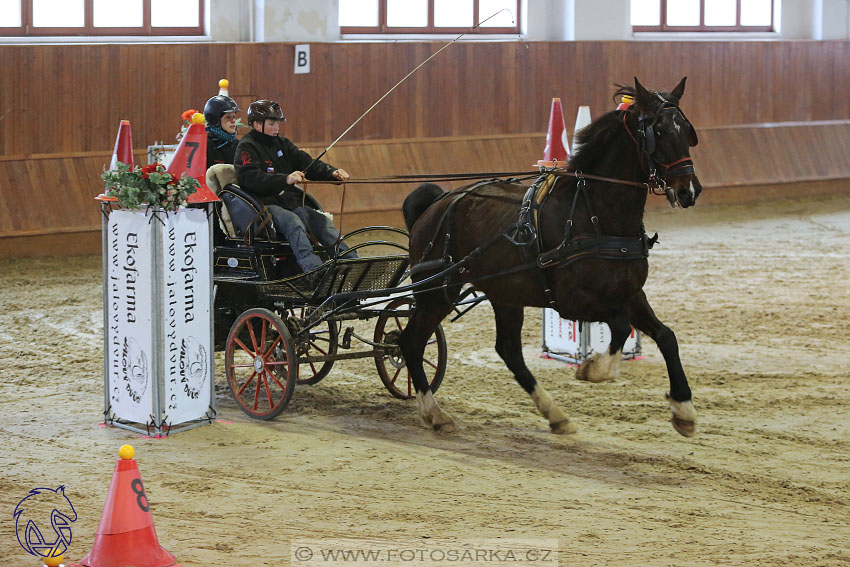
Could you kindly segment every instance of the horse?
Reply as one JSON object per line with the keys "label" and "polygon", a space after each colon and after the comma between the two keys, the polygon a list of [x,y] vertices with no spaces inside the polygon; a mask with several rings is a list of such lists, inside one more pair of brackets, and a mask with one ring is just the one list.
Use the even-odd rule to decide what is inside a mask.
{"label": "horse", "polygon": [[[546,419],[553,434],[575,433],[575,424],[536,380],[523,361],[521,334],[525,306],[552,307],[565,319],[606,322],[612,334],[609,348],[581,363],[575,377],[594,383],[617,378],[624,344],[633,326],[655,341],[666,362],[670,387],[666,395],[674,429],[685,437],[695,435],[696,413],[680,358],[675,334],[656,317],[642,289],[648,274],[648,253],[658,236],[648,238],[642,221],[649,193],[665,194],[672,205],[686,208],[694,205],[701,189],[688,149],[698,143],[696,131],[679,106],[687,76],[668,92],[648,91],[635,76],[634,87],[619,85],[615,95],[630,95],[635,100],[629,108],[603,114],[577,134],[578,149],[561,172],[553,171],[554,183],[544,197],[515,181],[484,181],[447,192],[433,182],[419,186],[406,197],[402,210],[408,231],[412,281],[417,285],[414,311],[399,338],[399,346],[415,389],[418,413],[425,425],[439,432],[454,432],[457,424],[437,405],[423,369],[423,354],[428,338],[469,288],[485,293],[494,310],[496,330],[495,350]],[[531,188],[542,186],[543,175]]]}

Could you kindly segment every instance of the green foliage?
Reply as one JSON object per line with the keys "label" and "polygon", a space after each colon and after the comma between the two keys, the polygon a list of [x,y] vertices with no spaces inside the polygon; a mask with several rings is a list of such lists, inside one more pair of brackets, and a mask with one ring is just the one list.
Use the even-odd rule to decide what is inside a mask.
{"label": "green foliage", "polygon": [[175,179],[171,174],[167,172],[162,164],[157,163],[149,165],[143,168],[137,166],[132,171],[128,164],[118,162],[116,171],[104,171],[101,177],[106,183],[107,197],[117,197],[119,206],[129,209],[137,209],[144,205],[160,207],[166,210],[175,211],[181,206],[185,206],[187,197],[195,192],[200,185],[197,180],[184,174],[179,179]]}

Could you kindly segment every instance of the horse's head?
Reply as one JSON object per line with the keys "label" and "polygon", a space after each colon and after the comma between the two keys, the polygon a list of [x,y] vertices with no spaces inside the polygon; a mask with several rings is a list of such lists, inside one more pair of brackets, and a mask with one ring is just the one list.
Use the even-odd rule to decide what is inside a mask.
{"label": "horse's head", "polygon": [[634,94],[635,100],[632,111],[637,117],[637,140],[641,157],[648,173],[650,185],[654,191],[666,193],[672,207],[678,205],[684,208],[694,205],[701,190],[701,186],[695,175],[694,168],[689,152],[689,148],[698,144],[696,131],[679,106],[679,102],[684,92],[686,78],[685,76],[671,92],[658,92],[648,91],[635,77]]}

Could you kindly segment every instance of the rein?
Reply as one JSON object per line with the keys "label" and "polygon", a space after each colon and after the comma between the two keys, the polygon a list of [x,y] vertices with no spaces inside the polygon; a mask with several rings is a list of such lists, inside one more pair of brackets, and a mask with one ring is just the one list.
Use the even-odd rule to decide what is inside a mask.
{"label": "rein", "polygon": [[[542,168],[538,171],[490,172],[474,173],[425,174],[419,175],[403,175],[383,177],[328,181],[304,180],[300,183],[340,185],[349,184],[388,184],[411,183],[419,181],[452,181],[475,180],[496,180],[501,177],[510,176],[508,179],[500,180],[506,182],[516,182],[536,178],[542,174],[552,174],[558,176],[573,177],[579,179],[583,178],[636,187],[647,190],[652,190],[651,184],[606,177],[583,173],[570,171],[558,168]],[[514,176],[523,176],[518,178]]]}

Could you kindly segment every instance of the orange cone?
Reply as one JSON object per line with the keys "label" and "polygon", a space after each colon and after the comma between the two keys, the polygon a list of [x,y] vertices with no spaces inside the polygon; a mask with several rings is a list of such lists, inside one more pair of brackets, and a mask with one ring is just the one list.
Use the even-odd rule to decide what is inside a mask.
{"label": "orange cone", "polygon": [[118,453],[122,457],[117,462],[92,550],[80,561],[81,565],[88,567],[124,567],[130,565],[137,567],[166,567],[176,564],[176,557],[159,545],[148,503],[132,447],[125,444]]}
{"label": "orange cone", "polygon": [[130,165],[131,171],[134,166],[134,160],[132,146],[132,137],[130,123],[128,120],[121,120],[115,144],[111,162],[109,169],[112,171],[117,170],[117,161]]}
{"label": "orange cone", "polygon": [[198,180],[200,186],[195,193],[188,196],[187,202],[191,204],[211,202],[219,200],[215,193],[206,186],[206,154],[207,136],[203,121],[203,115],[198,113],[193,118],[193,122],[189,127],[180,142],[167,169],[172,175],[179,179],[183,173]]}
{"label": "orange cone", "polygon": [[555,165],[565,165],[569,157],[569,154],[566,130],[560,98],[553,98],[550,114],[550,118],[545,147],[543,160],[539,160],[537,164],[539,166],[551,167]]}

